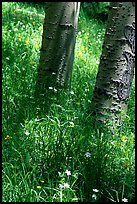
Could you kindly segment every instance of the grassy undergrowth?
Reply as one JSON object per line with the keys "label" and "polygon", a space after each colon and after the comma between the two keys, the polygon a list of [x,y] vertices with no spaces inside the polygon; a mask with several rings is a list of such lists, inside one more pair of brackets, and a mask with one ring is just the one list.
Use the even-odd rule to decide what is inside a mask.
{"label": "grassy undergrowth", "polygon": [[44,15],[44,11],[42,7],[34,7],[26,3],[6,2],[2,2],[2,71],[3,75],[2,82],[2,110],[3,114],[2,121],[3,137],[2,154],[2,165],[3,169],[2,176],[2,198],[3,202],[50,202],[97,201],[113,201],[134,201],[135,199],[135,184],[134,159],[135,155],[134,138],[134,95],[134,82],[133,85],[127,115],[125,121],[112,133],[108,131],[100,131],[94,128],[92,119],[88,115],[87,110],[91,101],[92,93],[94,87],[105,30],[105,25],[97,23],[94,19],[88,20],[81,11],[79,22],[79,29],[77,39],[71,91],[62,91],[59,95],[51,93],[50,102],[45,98],[41,99],[34,96],[37,73],[37,67],[39,59],[39,51],[41,43]]}

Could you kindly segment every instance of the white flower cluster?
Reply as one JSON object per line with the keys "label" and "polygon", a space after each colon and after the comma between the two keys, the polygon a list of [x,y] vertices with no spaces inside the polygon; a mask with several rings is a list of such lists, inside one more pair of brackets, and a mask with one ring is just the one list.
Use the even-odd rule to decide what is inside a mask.
{"label": "white flower cluster", "polygon": [[67,183],[62,183],[64,184],[59,184],[59,188],[62,189],[67,189],[71,186]]}
{"label": "white flower cluster", "polygon": [[49,87],[48,86],[49,90],[54,90],[52,91],[57,92],[57,89],[53,87]]}
{"label": "white flower cluster", "polygon": [[91,153],[90,152],[86,152],[85,155],[85,157],[89,158],[90,156],[91,158]]}

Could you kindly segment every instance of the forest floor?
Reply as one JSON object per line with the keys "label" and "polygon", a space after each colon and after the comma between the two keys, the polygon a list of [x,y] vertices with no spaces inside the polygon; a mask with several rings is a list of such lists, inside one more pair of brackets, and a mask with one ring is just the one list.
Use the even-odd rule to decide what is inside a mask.
{"label": "forest floor", "polygon": [[124,121],[115,129],[113,122],[109,124],[113,128],[113,132],[108,129],[101,131],[93,126],[93,122],[90,116],[89,111],[91,100],[97,74],[105,31],[105,24],[100,23],[96,20],[87,18],[81,9],[80,15],[77,38],[75,50],[75,56],[71,90],[63,90],[59,94],[53,93],[51,88],[50,100],[45,97],[39,99],[34,95],[37,76],[37,67],[39,60],[44,17],[44,8],[27,3],[7,2],[2,2],[2,72],[3,76],[2,81],[2,128],[3,134],[2,141],[2,193],[2,202],[9,202],[95,202],[120,202],[135,201],[135,96],[135,84],[133,80],[131,94],[127,113]]}

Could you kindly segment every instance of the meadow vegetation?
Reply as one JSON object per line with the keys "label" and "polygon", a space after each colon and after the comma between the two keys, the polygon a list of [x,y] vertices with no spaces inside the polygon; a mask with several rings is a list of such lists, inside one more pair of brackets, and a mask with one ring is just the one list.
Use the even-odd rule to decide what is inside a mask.
{"label": "meadow vegetation", "polygon": [[[44,16],[44,11],[43,7],[35,7],[26,3],[8,2],[3,2],[2,5],[2,132],[3,130],[2,142],[2,202],[9,202],[82,202],[86,201],[91,202],[97,202],[101,201],[110,202],[120,202],[135,201],[135,123],[134,119],[135,111],[135,104],[134,81],[133,81],[131,94],[128,109],[125,120],[116,128],[112,132],[107,129],[101,131],[98,127],[94,127],[89,111],[99,63],[105,31],[105,24],[100,23],[96,20],[87,18],[81,9],[75,52],[75,59],[74,63],[71,90],[64,90],[59,93],[53,92],[52,87],[49,88],[48,97],[44,96],[38,97],[35,94],[35,90],[37,75],[37,66],[39,62],[39,56],[41,44]],[[114,126],[111,122],[109,126]]]}

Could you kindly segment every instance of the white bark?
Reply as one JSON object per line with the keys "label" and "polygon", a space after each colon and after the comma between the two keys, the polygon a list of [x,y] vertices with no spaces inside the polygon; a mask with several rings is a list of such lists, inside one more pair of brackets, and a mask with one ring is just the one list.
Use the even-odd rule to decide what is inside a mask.
{"label": "white bark", "polygon": [[92,102],[92,109],[94,113],[99,115],[103,118],[106,113],[111,112],[116,115],[122,111],[126,110],[130,94],[132,80],[133,78],[135,62],[135,7],[132,2],[111,2],[111,9],[110,13],[108,17],[108,23],[107,27],[104,41],[102,54],[101,58],[95,87]]}
{"label": "white bark", "polygon": [[44,84],[44,86],[49,87],[57,87],[69,85],[71,81],[72,69],[74,58],[74,52],[76,37],[76,32],[77,28],[79,11],[80,7],[80,2],[48,2],[47,5],[46,10],[46,14],[43,29],[42,46],[40,56],[40,61],[38,71],[38,80],[39,84]]}

